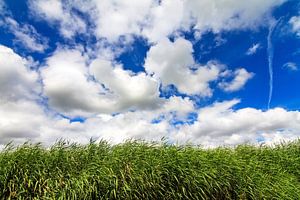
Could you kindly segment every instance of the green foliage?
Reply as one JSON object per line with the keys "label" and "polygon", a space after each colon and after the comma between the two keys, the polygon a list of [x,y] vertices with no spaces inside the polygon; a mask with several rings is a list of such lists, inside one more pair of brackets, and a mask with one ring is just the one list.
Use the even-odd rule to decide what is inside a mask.
{"label": "green foliage", "polygon": [[300,192],[300,141],[270,147],[264,146],[256,147],[248,145],[243,145],[232,148],[203,149],[199,147],[170,145],[166,143],[148,143],[140,141],[129,141],[125,143],[113,146],[104,141],[97,143],[92,142],[87,145],[70,144],[61,141],[47,149],[38,144],[26,144],[16,147],[10,144],[0,153],[0,199],[171,199],[279,199],[298,199]]}

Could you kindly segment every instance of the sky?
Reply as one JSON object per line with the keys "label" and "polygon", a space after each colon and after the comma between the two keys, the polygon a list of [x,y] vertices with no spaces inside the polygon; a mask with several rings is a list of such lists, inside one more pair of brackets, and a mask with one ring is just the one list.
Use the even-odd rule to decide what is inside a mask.
{"label": "sky", "polygon": [[104,139],[114,144],[130,139],[153,141],[159,141],[164,137],[169,143],[183,144],[188,143],[200,145],[205,147],[232,146],[245,143],[258,144],[270,144],[298,139],[300,135],[300,1],[293,0],[136,0],[0,0],[0,147],[12,141],[18,144],[26,141],[39,142],[49,145],[60,139],[64,139],[79,143],[87,143],[91,139],[97,141]]}

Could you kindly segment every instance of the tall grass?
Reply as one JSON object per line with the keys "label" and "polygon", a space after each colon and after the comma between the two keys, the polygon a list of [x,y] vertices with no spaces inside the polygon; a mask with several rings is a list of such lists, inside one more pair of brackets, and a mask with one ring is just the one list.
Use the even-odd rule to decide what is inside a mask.
{"label": "tall grass", "polygon": [[269,147],[264,146],[256,147],[248,145],[243,145],[232,148],[203,149],[199,147],[189,146],[178,146],[165,144],[149,143],[138,141],[131,141],[118,145],[111,146],[107,142],[93,143],[86,145],[70,144],[60,141],[49,149],[45,149],[39,144],[26,144],[16,147],[9,145],[0,153],[0,199],[155,199],[284,199],[300,199],[300,141]]}

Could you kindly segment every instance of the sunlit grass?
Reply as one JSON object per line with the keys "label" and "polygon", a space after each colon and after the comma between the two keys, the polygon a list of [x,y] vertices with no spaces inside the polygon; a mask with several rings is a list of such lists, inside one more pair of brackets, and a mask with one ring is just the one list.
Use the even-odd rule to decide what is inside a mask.
{"label": "sunlit grass", "polygon": [[49,149],[45,149],[39,144],[26,144],[16,147],[9,145],[0,153],[0,199],[7,199],[148,199],[300,199],[300,141],[270,147],[264,146],[256,147],[248,145],[243,145],[232,148],[203,149],[195,146],[179,146],[162,143],[149,143],[138,141],[132,141],[113,146],[104,141],[86,145],[70,144],[60,141]]}

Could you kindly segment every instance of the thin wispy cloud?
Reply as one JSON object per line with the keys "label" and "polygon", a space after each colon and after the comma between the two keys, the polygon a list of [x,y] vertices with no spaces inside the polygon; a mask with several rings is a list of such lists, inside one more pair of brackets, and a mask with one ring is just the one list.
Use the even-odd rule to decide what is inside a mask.
{"label": "thin wispy cloud", "polygon": [[255,44],[254,44],[247,50],[246,55],[253,55],[261,48],[261,44],[259,43]]}
{"label": "thin wispy cloud", "polygon": [[288,62],[284,64],[283,67],[285,69],[292,71],[298,71],[298,65],[296,63],[292,62]]}
{"label": "thin wispy cloud", "polygon": [[277,26],[282,18],[278,19],[280,20],[273,21],[270,23],[268,36],[267,37],[267,42],[268,46],[267,49],[268,55],[268,59],[269,77],[269,92],[268,105],[268,109],[270,108],[271,100],[272,100],[273,90],[273,67],[274,51],[273,40],[272,42],[274,35],[273,35],[275,28],[276,30]]}

